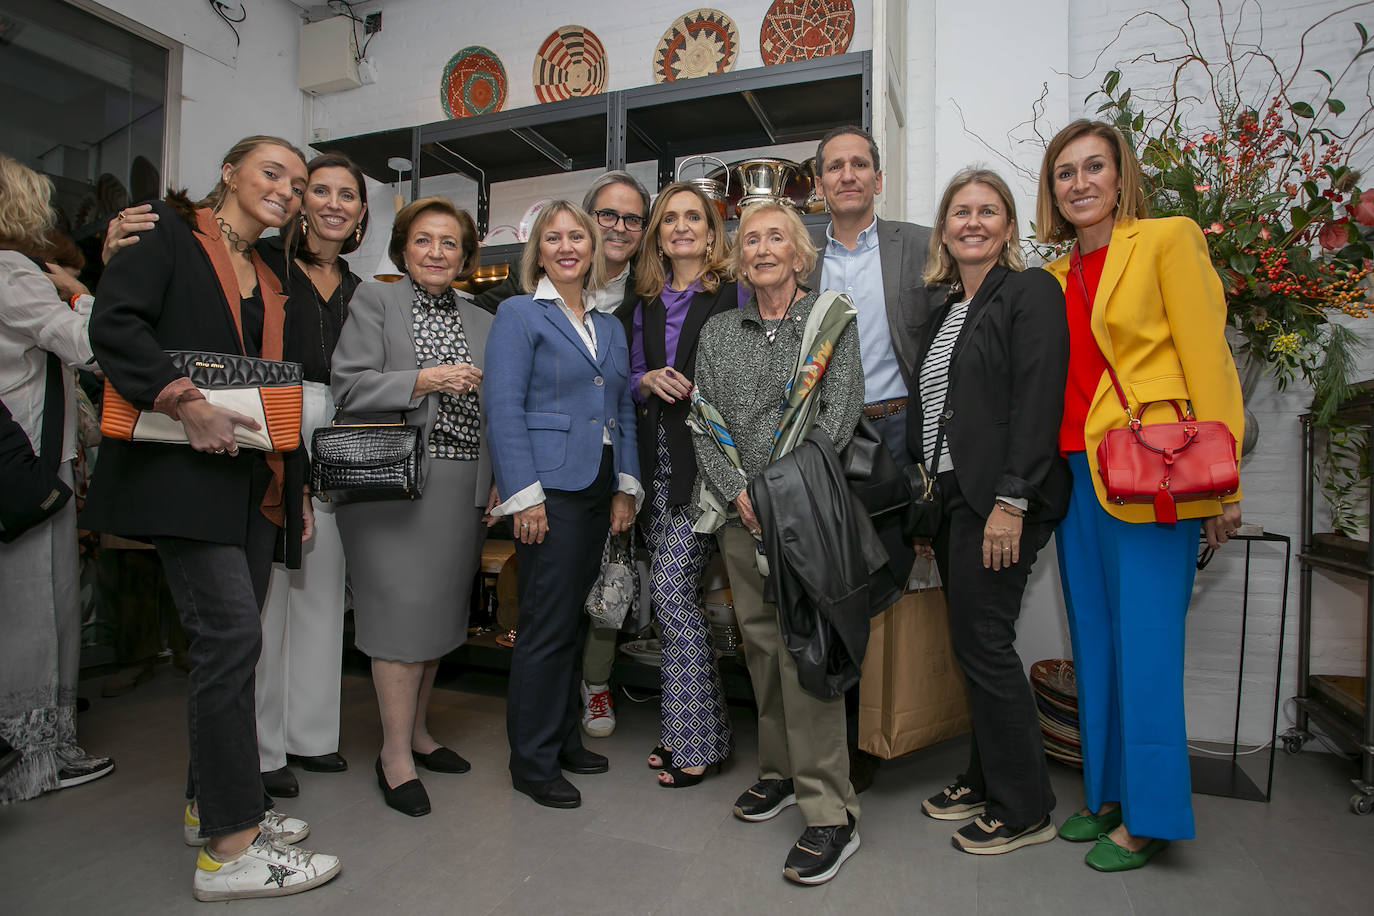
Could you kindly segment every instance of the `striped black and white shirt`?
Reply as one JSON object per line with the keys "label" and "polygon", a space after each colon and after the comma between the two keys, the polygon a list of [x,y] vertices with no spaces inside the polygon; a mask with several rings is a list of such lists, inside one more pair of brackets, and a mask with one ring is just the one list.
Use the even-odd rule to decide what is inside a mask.
{"label": "striped black and white shirt", "polygon": [[919,373],[919,387],[923,412],[923,459],[928,470],[935,474],[952,470],[954,465],[950,455],[948,436],[942,442],[938,468],[933,467],[935,447],[939,426],[939,417],[944,410],[948,392],[951,357],[968,313],[970,299],[951,306],[934,339],[922,363]]}

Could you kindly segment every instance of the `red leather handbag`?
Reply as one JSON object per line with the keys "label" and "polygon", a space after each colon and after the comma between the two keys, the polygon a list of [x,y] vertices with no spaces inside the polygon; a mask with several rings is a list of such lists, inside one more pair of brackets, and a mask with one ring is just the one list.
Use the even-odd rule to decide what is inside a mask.
{"label": "red leather handbag", "polygon": [[1108,366],[1110,379],[1129,420],[1128,427],[1109,430],[1097,447],[1097,460],[1107,499],[1118,504],[1153,503],[1156,521],[1172,523],[1178,521],[1176,502],[1220,499],[1236,492],[1239,487],[1236,441],[1228,426],[1220,421],[1198,421],[1172,401],[1179,421],[1147,424],[1140,422],[1148,402],[1133,416],[1116,375]]}

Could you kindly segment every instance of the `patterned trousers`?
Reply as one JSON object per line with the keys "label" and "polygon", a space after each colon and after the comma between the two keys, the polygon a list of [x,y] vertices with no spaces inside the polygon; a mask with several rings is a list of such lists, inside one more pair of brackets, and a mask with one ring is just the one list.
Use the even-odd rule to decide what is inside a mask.
{"label": "patterned trousers", "polygon": [[668,506],[668,492],[671,469],[666,437],[661,425],[657,431],[657,464],[649,530],[652,550],[651,569],[651,599],[662,642],[661,745],[672,750],[674,766],[680,767],[708,765],[727,758],[732,742],[730,723],[708,623],[699,602],[702,575],[714,544],[710,537],[693,533],[687,506]]}

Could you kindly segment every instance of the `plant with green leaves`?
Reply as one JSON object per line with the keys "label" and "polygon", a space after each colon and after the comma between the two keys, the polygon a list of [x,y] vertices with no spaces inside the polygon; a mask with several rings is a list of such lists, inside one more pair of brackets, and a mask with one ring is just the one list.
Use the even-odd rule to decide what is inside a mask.
{"label": "plant with green leaves", "polygon": [[[1336,313],[1364,319],[1370,314],[1368,233],[1374,225],[1374,188],[1362,191],[1359,165],[1368,158],[1374,127],[1374,101],[1367,87],[1374,49],[1364,24],[1353,23],[1350,55],[1342,70],[1308,69],[1304,62],[1307,39],[1338,14],[1331,14],[1303,32],[1297,62],[1285,70],[1261,48],[1226,39],[1222,53],[1209,59],[1200,51],[1194,32],[1183,31],[1185,50],[1174,58],[1149,57],[1172,68],[1167,90],[1146,99],[1124,84],[1123,69],[1112,69],[1088,100],[1101,99],[1097,112],[1122,130],[1139,154],[1152,214],[1187,216],[1201,227],[1227,296],[1229,321],[1240,333],[1246,355],[1269,366],[1281,388],[1297,378],[1312,386],[1317,425],[1329,424],[1340,401],[1348,396],[1360,337],[1353,329],[1330,320]],[[1337,95],[1347,89],[1359,93],[1359,105],[1348,105]]]}

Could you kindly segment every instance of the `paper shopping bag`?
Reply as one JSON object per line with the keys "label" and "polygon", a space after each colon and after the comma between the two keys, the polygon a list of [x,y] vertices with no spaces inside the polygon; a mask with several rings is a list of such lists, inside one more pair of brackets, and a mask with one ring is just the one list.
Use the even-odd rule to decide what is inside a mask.
{"label": "paper shopping bag", "polygon": [[963,675],[954,657],[950,643],[943,590],[936,587],[905,593],[897,603],[871,620],[871,632],[860,683],[859,722],[859,745],[862,750],[888,760],[971,730]]}

